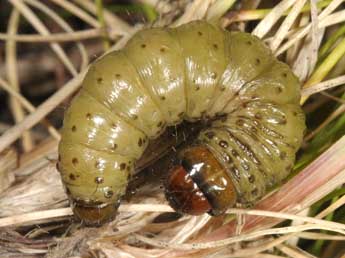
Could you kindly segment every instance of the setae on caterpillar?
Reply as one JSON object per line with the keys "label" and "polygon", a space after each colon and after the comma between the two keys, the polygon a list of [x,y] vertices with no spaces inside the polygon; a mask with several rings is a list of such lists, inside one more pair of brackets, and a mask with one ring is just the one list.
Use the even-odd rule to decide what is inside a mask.
{"label": "setae on caterpillar", "polygon": [[213,215],[219,215],[237,202],[246,204],[254,202],[264,195],[269,188],[283,180],[290,172],[295,159],[295,153],[300,147],[305,127],[305,118],[299,104],[300,96],[300,83],[287,65],[275,59],[269,49],[257,38],[247,33],[229,32],[203,21],[197,21],[174,28],[155,28],[143,30],[136,34],[122,50],[109,53],[95,62],[87,73],[81,90],[72,102],[65,115],[59,151],[58,167],[75,215],[88,224],[100,224],[111,219],[115,214],[137,160],[141,157],[150,140],[162,134],[167,126],[179,124],[183,121],[212,121],[212,125],[202,130],[192,145],[179,152],[177,162],[170,170],[166,186],[166,196],[172,207],[179,211],[195,215],[207,212]]}

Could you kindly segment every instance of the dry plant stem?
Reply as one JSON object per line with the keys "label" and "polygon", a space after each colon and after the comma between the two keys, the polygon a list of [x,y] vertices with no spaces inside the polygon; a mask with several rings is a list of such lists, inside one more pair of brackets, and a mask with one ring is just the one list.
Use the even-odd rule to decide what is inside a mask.
{"label": "dry plant stem", "polygon": [[213,248],[222,247],[239,242],[253,240],[259,237],[280,234],[286,234],[293,233],[310,230],[319,229],[327,230],[339,233],[345,235],[345,231],[340,229],[336,227],[326,227],[322,225],[308,224],[302,225],[277,228],[268,229],[257,231],[251,233],[241,234],[240,236],[236,236],[219,240],[212,240],[207,242],[189,243],[184,243],[180,244],[172,243],[165,242],[135,234],[135,236],[138,240],[150,245],[157,247],[164,248],[169,248],[179,250],[185,250],[187,251],[192,250],[196,250]]}
{"label": "dry plant stem", "polygon": [[256,255],[261,252],[271,249],[289,239],[293,234],[288,234],[290,235],[286,235],[273,240],[267,241],[265,243],[255,247],[249,248],[248,247],[241,250],[236,251],[228,256],[226,257],[246,257]]}
{"label": "dry plant stem", "polygon": [[[51,18],[63,29],[67,32],[73,33],[74,31],[73,30],[68,23],[64,20],[55,12],[51,9],[47,7],[47,6],[36,0],[25,0],[26,2],[35,7],[46,14]],[[80,42],[76,42],[76,44],[81,56],[81,70],[85,69],[89,62],[88,55],[84,45]]]}
{"label": "dry plant stem", "polygon": [[343,241],[345,241],[345,236],[339,236],[331,235],[323,233],[304,232],[303,232],[299,232],[301,233],[297,233],[296,236],[298,236],[300,238],[314,240],[319,240],[317,239],[324,240]]}
{"label": "dry plant stem", "polygon": [[[39,211],[23,214],[11,216],[10,217],[0,218],[0,227],[4,227],[8,226],[19,225],[30,223],[40,220],[58,218],[69,216],[73,215],[71,208],[63,208],[59,209],[55,209],[42,211]],[[124,204],[120,206],[119,211],[122,212],[153,212],[153,207],[156,211],[163,212],[172,212],[173,210],[167,205],[162,205],[156,204],[152,205],[142,204]]]}
{"label": "dry plant stem", "polygon": [[62,88],[38,107],[35,113],[29,115],[22,121],[3,134],[0,138],[0,153],[7,147],[20,137],[25,130],[29,129],[39,122],[42,119],[64,100],[79,88],[84,77],[86,70],[84,70],[77,76],[71,80]]}
{"label": "dry plant stem", "polygon": [[307,88],[303,88],[302,91],[302,96],[304,97],[308,97],[313,94],[338,86],[345,84],[345,75],[344,75],[336,78],[321,82],[313,85]]}
{"label": "dry plant stem", "polygon": [[189,4],[182,16],[180,17],[172,24],[169,26],[176,27],[191,21],[201,19],[205,16],[209,7],[212,2],[212,0],[196,0]]}
{"label": "dry plant stem", "polygon": [[76,16],[85,22],[93,27],[98,28],[101,26],[97,20],[82,9],[77,6],[69,1],[63,0],[50,0],[54,3],[58,5],[68,11],[72,14]]}
{"label": "dry plant stem", "polygon": [[[318,59],[318,53],[319,45],[321,41],[322,37],[319,42],[319,39],[318,41],[319,35],[319,31],[320,31],[318,27],[319,26],[318,15],[317,11],[316,0],[310,0],[311,10],[311,38],[312,38],[310,50],[309,59],[309,71],[308,75],[310,75],[314,69]],[[323,35],[323,33],[321,33],[321,38]]]}
{"label": "dry plant stem", "polygon": [[[7,34],[3,33],[0,33],[0,40],[13,40],[19,42],[35,43],[40,42],[62,42],[79,41],[88,39],[99,38],[103,33],[103,29],[99,28],[100,29],[90,29],[79,31],[70,32],[64,33],[56,33],[46,36],[32,34],[12,35]],[[115,35],[112,35],[110,31],[110,37],[114,39]]]}
{"label": "dry plant stem", "polygon": [[285,11],[293,5],[296,1],[297,0],[283,0],[273,8],[271,12],[258,24],[252,33],[252,34],[258,36],[256,37],[262,38],[266,35],[277,21],[283,15]]}
{"label": "dry plant stem", "polygon": [[290,256],[290,257],[299,258],[317,258],[317,257],[306,252],[302,250],[297,247],[293,247],[286,244],[281,244],[277,246],[276,246],[280,251]]}
{"label": "dry plant stem", "polygon": [[232,7],[232,6],[235,2],[235,0],[218,0],[210,6],[210,7],[207,11],[206,19],[209,20],[217,20],[222,16],[223,16],[226,11]]}
{"label": "dry plant stem", "polygon": [[[19,93],[13,90],[7,82],[5,82],[0,76],[0,87],[4,89],[6,91],[14,98],[25,108],[31,113],[32,113],[37,109],[28,101]],[[47,128],[49,132],[54,138],[58,140],[60,139],[60,135],[58,131],[52,126],[48,120],[44,119],[42,122]]]}
{"label": "dry plant stem", "polygon": [[[333,19],[335,18],[339,18],[338,16],[334,17],[335,16],[329,15],[341,4],[342,4],[343,0],[334,0],[320,13],[318,17],[319,19],[319,28],[322,28],[328,26],[332,21],[332,24],[339,22],[338,19]],[[304,28],[300,29],[295,35],[294,37],[284,44],[277,50],[276,55],[278,56],[284,52],[294,44],[305,36],[306,36],[309,31],[311,28],[311,23]],[[341,14],[340,18],[344,20],[344,17],[342,11],[339,12]],[[324,20],[328,22],[326,22],[322,21]]]}
{"label": "dry plant stem", "polygon": [[345,104],[345,100],[339,97],[333,96],[333,95],[326,92],[320,92],[320,94],[326,97],[339,103],[340,104]]}
{"label": "dry plant stem", "polygon": [[[304,84],[304,88],[307,88],[322,81],[328,74],[331,70],[345,53],[345,39],[343,39],[337,46],[316,70],[306,83]],[[301,99],[301,103],[303,104],[307,99],[307,97],[305,97]]]}
{"label": "dry plant stem", "polygon": [[[297,175],[279,189],[279,191],[273,193],[255,205],[255,209],[290,213],[295,214],[308,207],[313,203],[320,199],[345,182],[345,135],[331,147]],[[255,216],[247,216],[243,230],[245,232],[251,231],[258,228],[267,228],[279,223],[281,219],[274,220]],[[214,231],[211,236],[202,237],[201,241],[206,241],[226,238],[234,234],[236,226],[236,222],[231,222]]]}
{"label": "dry plant stem", "polygon": [[287,33],[293,24],[296,20],[300,12],[307,0],[297,0],[297,3],[293,6],[291,11],[286,18],[275,35],[273,40],[270,46],[273,52],[277,49],[285,37]]}
{"label": "dry plant stem", "polygon": [[[48,30],[42,22],[38,18],[33,12],[30,8],[29,9],[25,3],[21,0],[9,0],[14,7],[18,9],[18,10],[33,26],[40,34],[44,35],[48,35],[50,34]],[[72,75],[76,76],[77,72],[73,65],[65,53],[61,46],[56,43],[51,43],[50,45],[53,50],[57,55],[59,58],[71,73]]]}
{"label": "dry plant stem", "polygon": [[314,217],[316,218],[321,218],[325,217],[329,214],[336,210],[337,208],[342,207],[345,203],[345,195],[343,196],[335,202],[331,204],[331,205],[326,208],[321,212]]}
{"label": "dry plant stem", "polygon": [[[7,77],[10,83],[10,87],[12,87],[14,91],[19,92],[20,90],[19,82],[17,72],[18,71],[17,67],[16,42],[11,40],[6,42],[6,69]],[[14,121],[17,123],[24,119],[25,115],[21,105],[15,98],[11,97],[9,102],[10,108],[14,117]],[[19,12],[15,9],[13,9],[9,20],[8,27],[8,34],[15,35],[17,32],[20,16]],[[22,146],[24,151],[27,152],[33,148],[33,141],[31,137],[30,132],[24,132],[22,136]]]}

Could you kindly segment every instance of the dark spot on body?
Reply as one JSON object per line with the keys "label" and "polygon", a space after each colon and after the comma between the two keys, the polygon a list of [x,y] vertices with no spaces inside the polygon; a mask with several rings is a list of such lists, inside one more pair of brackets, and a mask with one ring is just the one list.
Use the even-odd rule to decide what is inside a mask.
{"label": "dark spot on body", "polygon": [[146,48],[146,44],[141,44],[141,48]]}
{"label": "dark spot on body", "polygon": [[255,116],[256,119],[261,120],[262,119],[262,115],[260,113],[256,113]]}
{"label": "dark spot on body", "polygon": [[283,91],[282,87],[277,87],[276,90],[277,94],[281,93]]}
{"label": "dark spot on body", "polygon": [[250,183],[254,183],[255,181],[255,176],[254,175],[250,175],[248,178],[248,180]]}
{"label": "dark spot on body", "polygon": [[247,46],[248,45],[252,45],[252,42],[250,41],[246,41]]}
{"label": "dark spot on body", "polygon": [[166,48],[162,47],[161,49],[160,47],[160,52],[163,53],[166,51]]}
{"label": "dark spot on body", "polygon": [[99,77],[97,79],[97,83],[100,84],[103,82],[103,78]]}
{"label": "dark spot on body", "polygon": [[256,58],[255,61],[256,65],[260,65],[261,61],[259,58]]}
{"label": "dark spot on body", "polygon": [[72,161],[72,163],[74,166],[78,164],[78,162],[79,162],[77,158],[73,158]]}
{"label": "dark spot on body", "polygon": [[229,146],[227,141],[222,140],[219,142],[219,146],[221,146],[223,148],[228,148],[228,146]]}
{"label": "dark spot on body", "polygon": [[126,163],[121,163],[120,166],[120,170],[125,170],[126,168]]}
{"label": "dark spot on body", "polygon": [[72,128],[72,132],[76,132],[77,129],[75,125],[73,125]]}
{"label": "dark spot on body", "polygon": [[96,169],[99,169],[101,167],[101,163],[98,161],[96,161],[94,165]]}
{"label": "dark spot on body", "polygon": [[212,131],[209,131],[205,133],[205,135],[208,139],[212,139],[215,135],[216,134]]}
{"label": "dark spot on body", "polygon": [[70,173],[69,175],[69,179],[73,181],[77,179],[76,178],[74,174]]}
{"label": "dark spot on body", "polygon": [[118,80],[121,76],[121,75],[117,73],[116,75],[115,73],[115,76]]}
{"label": "dark spot on body", "polygon": [[114,194],[112,190],[107,190],[104,192],[104,196],[107,198],[111,198],[113,195]]}
{"label": "dark spot on body", "polygon": [[242,164],[243,170],[244,168],[247,172],[250,168],[249,165],[245,162],[243,162]]}
{"label": "dark spot on body", "polygon": [[234,177],[237,181],[239,181],[241,177],[240,172],[235,165],[230,168],[232,169],[230,169]]}
{"label": "dark spot on body", "polygon": [[166,100],[166,97],[165,96],[161,96],[160,98],[162,101]]}
{"label": "dark spot on body", "polygon": [[133,120],[137,120],[138,118],[139,117],[135,114],[132,114],[131,117]]}
{"label": "dark spot on body", "polygon": [[138,146],[141,147],[143,145],[143,141],[142,138],[139,138],[138,142]]}
{"label": "dark spot on body", "polygon": [[104,178],[100,177],[95,177],[95,183],[98,184],[102,184],[104,182]]}
{"label": "dark spot on body", "polygon": [[287,78],[287,73],[285,72],[281,74],[283,75],[282,76],[285,78]]}
{"label": "dark spot on body", "polygon": [[200,31],[198,31],[198,35],[201,36],[204,34]]}
{"label": "dark spot on body", "polygon": [[89,121],[91,119],[91,115],[92,114],[88,113],[87,112],[86,117]]}
{"label": "dark spot on body", "polygon": [[217,50],[218,48],[218,44],[214,43],[213,46],[213,48]]}
{"label": "dark spot on body", "polygon": [[227,163],[232,163],[233,161],[231,157],[229,156],[231,155],[225,154],[224,153],[224,158]]}

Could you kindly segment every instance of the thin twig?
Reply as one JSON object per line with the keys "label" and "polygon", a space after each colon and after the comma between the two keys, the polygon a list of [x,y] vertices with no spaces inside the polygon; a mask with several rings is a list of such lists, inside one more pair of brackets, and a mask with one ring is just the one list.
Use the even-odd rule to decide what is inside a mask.
{"label": "thin twig", "polygon": [[[10,83],[10,87],[14,88],[14,91],[19,92],[20,90],[18,75],[17,54],[16,42],[11,40],[6,42],[6,46],[5,50],[6,56],[6,69],[7,77]],[[23,120],[25,116],[25,114],[19,102],[15,98],[10,98],[9,106],[12,113],[14,117],[14,121],[17,123]],[[20,16],[18,10],[14,8],[11,14],[8,25],[8,34],[12,35],[16,35],[18,27]],[[29,131],[25,131],[22,136],[22,142],[23,150],[26,152],[33,148],[33,140]]]}
{"label": "thin twig", "polygon": [[[44,35],[48,35],[50,34],[47,28],[46,27],[42,22],[26,4],[21,0],[9,0],[13,6],[15,6],[20,12],[35,28],[40,34]],[[71,73],[74,77],[77,73],[77,72],[73,65],[64,51],[61,47],[61,46],[56,43],[50,43],[50,45],[53,50],[57,55],[59,58]]]}

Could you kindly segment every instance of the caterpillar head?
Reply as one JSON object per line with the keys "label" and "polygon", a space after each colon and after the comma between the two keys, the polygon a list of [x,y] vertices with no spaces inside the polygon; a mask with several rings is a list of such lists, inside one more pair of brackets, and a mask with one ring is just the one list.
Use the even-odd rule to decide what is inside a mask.
{"label": "caterpillar head", "polygon": [[223,167],[209,150],[203,146],[194,146],[182,150],[178,157],[178,164],[171,169],[165,183],[165,195],[170,204],[176,211],[193,215],[200,215],[207,212],[213,215],[218,215],[224,213],[227,208],[231,207],[235,204],[237,197],[236,191],[231,179]]}

